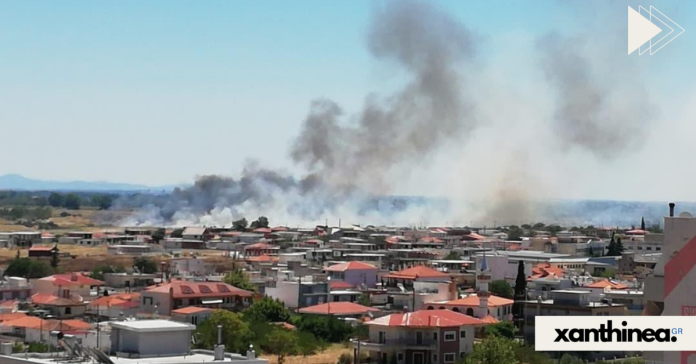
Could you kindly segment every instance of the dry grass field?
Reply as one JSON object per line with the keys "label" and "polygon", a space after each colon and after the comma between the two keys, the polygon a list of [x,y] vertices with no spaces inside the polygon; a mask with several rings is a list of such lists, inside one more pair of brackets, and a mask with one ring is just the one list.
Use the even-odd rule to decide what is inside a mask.
{"label": "dry grass field", "polygon": [[[347,353],[352,355],[353,351],[352,347],[347,347],[341,344],[334,344],[322,352],[315,355],[306,357],[298,356],[286,357],[283,364],[335,364],[342,353]],[[269,364],[277,364],[277,357],[273,356],[261,356],[265,359],[268,359]]]}

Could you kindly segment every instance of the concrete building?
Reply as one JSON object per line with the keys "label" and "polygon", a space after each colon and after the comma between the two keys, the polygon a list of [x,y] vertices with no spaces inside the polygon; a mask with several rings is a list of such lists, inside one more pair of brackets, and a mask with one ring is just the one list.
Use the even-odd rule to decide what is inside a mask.
{"label": "concrete building", "polygon": [[356,261],[352,261],[350,262],[342,263],[329,266],[323,269],[328,275],[332,282],[339,281],[347,283],[353,287],[357,287],[363,285],[368,288],[374,288],[377,281],[377,273],[379,269],[375,266],[369,264]]}
{"label": "concrete building", "polygon": [[281,300],[288,308],[294,309],[318,305],[329,301],[329,281],[318,279],[312,276],[299,278],[293,276],[283,280],[265,281],[265,294],[272,298]]}
{"label": "concrete building", "polygon": [[3,281],[0,281],[0,301],[19,300],[25,300],[30,297],[31,293],[32,287],[26,278],[18,277],[5,277]]}
{"label": "concrete building", "polygon": [[34,245],[39,245],[42,243],[42,239],[41,232],[27,231],[25,232],[0,232],[0,241],[7,241],[7,247],[15,247],[26,248],[30,247]]}
{"label": "concrete building", "polygon": [[[475,329],[486,324],[482,321],[470,316],[448,310],[423,310],[409,313],[396,313],[373,320],[366,323],[369,327],[369,341],[360,341],[360,350],[368,351],[371,362],[388,363],[394,360],[399,364],[445,364],[454,363],[464,357],[473,350]],[[358,347],[357,342],[354,346],[357,352]]]}
{"label": "concrete building", "polygon": [[104,285],[104,282],[94,279],[80,273],[68,273],[66,274],[58,274],[38,279],[32,281],[32,293],[39,293],[56,296],[62,298],[71,298],[79,301],[89,299],[93,291],[99,287]]}
{"label": "concrete building", "polygon": [[107,287],[118,288],[132,288],[145,287],[153,285],[156,277],[156,274],[149,274],[130,272],[131,273],[125,272],[121,273],[104,273],[104,283]]}

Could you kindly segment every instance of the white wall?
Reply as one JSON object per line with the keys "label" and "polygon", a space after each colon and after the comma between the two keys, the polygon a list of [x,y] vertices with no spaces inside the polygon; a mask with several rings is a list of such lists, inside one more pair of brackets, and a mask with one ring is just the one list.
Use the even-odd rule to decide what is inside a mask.
{"label": "white wall", "polygon": [[286,307],[291,308],[298,308],[299,292],[298,283],[296,282],[276,281],[276,288],[268,287],[265,288],[265,294],[270,297],[275,299],[279,299],[285,303]]}

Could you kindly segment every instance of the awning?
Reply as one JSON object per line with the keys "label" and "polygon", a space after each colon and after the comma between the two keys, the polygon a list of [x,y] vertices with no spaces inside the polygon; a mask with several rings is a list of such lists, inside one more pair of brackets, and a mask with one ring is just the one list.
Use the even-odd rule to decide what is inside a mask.
{"label": "awning", "polygon": [[204,300],[203,299],[202,304],[206,305],[215,304],[222,304],[223,302],[223,300],[222,299],[219,299],[215,300]]}

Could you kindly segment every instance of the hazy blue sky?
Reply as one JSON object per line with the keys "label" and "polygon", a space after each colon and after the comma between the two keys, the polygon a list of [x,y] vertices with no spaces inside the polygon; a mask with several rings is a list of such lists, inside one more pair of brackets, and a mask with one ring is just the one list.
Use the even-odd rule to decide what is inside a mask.
{"label": "hazy blue sky", "polygon": [[[387,92],[401,82],[400,73],[372,60],[364,44],[372,12],[382,1],[0,1],[0,125],[0,174],[17,173],[34,178],[65,180],[105,180],[153,185],[191,182],[196,175],[214,173],[236,175],[248,159],[256,159],[263,165],[298,173],[286,154],[314,97],[330,97],[349,110],[358,109],[369,92]],[[655,101],[670,110],[661,110],[657,130],[651,131],[645,147],[626,159],[604,163],[585,156],[572,156],[563,162],[582,182],[573,189],[572,197],[610,197],[660,199],[659,191],[669,188],[682,199],[696,199],[696,172],[683,172],[681,186],[672,186],[669,177],[648,177],[648,167],[690,167],[696,147],[691,147],[696,128],[688,122],[669,124],[677,117],[693,120],[693,109],[683,109],[695,100],[693,63],[696,46],[696,4],[688,1],[665,1],[639,4],[655,6],[687,29],[686,33],[653,56],[626,55],[626,1],[440,1],[434,2],[474,31],[482,39],[479,61],[490,66],[490,75],[513,75],[519,64],[534,64],[533,41],[551,31],[580,37],[587,50],[609,38],[624,39],[608,56],[618,62],[638,62]],[[397,192],[425,194],[432,182],[416,177]],[[523,67],[518,80],[514,75],[508,81],[520,90],[535,86]],[[449,153],[423,167],[425,173],[450,165],[453,155]],[[665,144],[673,134],[681,148]],[[551,175],[558,171],[546,167],[538,174]],[[525,141],[529,146],[543,143],[542,138]],[[453,174],[441,176],[450,180],[459,178]],[[506,144],[503,137],[495,145]],[[475,156],[485,160],[485,153]]]}

